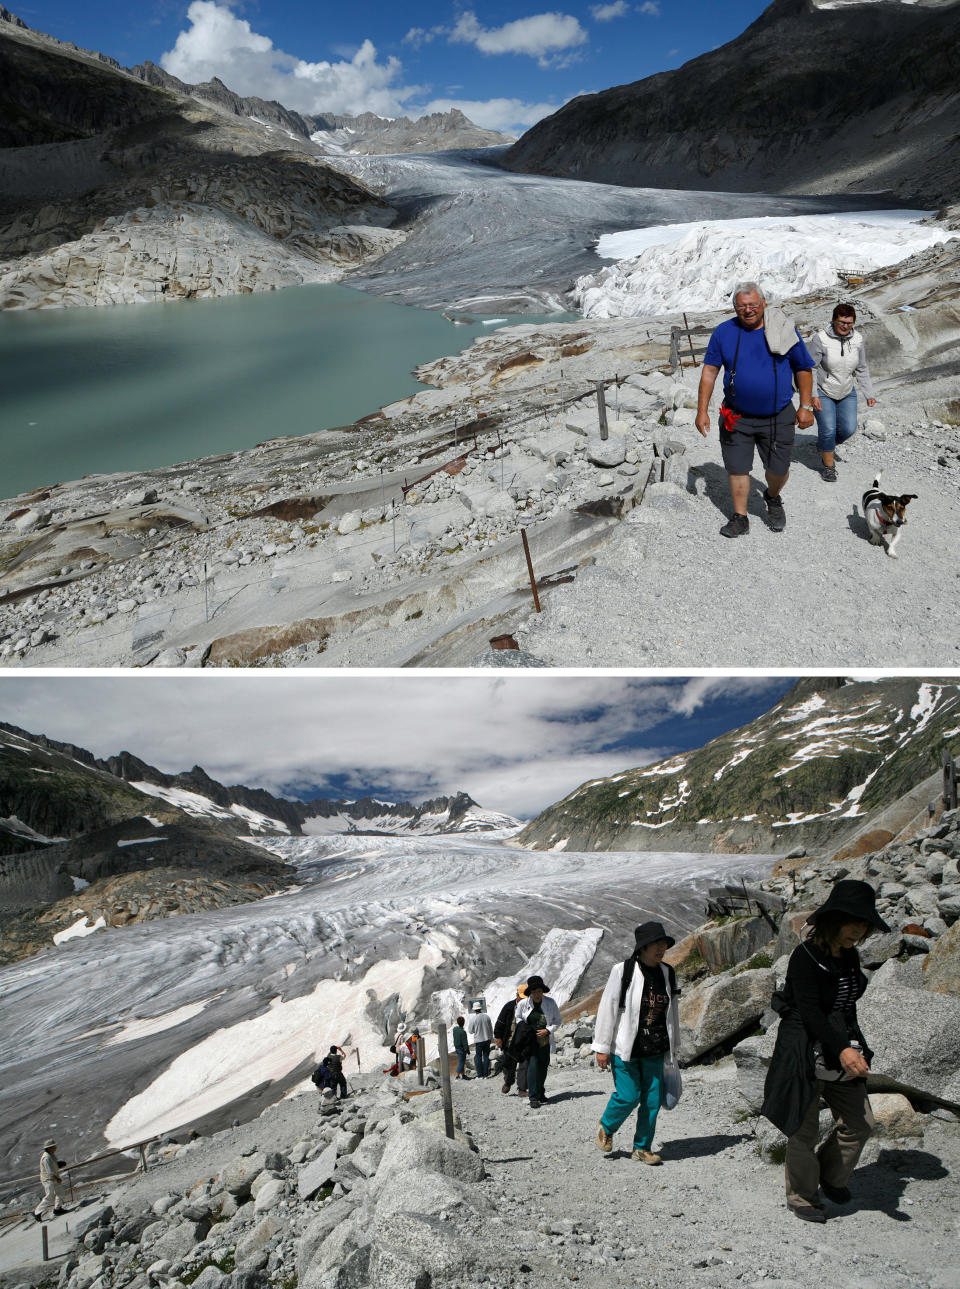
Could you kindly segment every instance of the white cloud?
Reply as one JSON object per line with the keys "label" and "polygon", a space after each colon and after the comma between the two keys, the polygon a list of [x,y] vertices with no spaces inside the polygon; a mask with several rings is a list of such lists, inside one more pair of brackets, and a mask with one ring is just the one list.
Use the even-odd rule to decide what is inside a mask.
{"label": "white cloud", "polygon": [[459,19],[449,35],[450,42],[470,44],[485,54],[521,54],[536,58],[541,66],[555,65],[558,55],[587,42],[589,36],[575,17],[557,12],[544,13],[509,22],[498,28],[483,28],[472,11],[466,11]]}
{"label": "white cloud", "polygon": [[[376,677],[337,674],[288,677],[281,673],[244,677],[203,672],[191,677],[57,677],[0,679],[0,709],[7,720],[30,731],[77,744],[104,758],[125,749],[171,774],[199,764],[217,780],[280,791],[284,786],[317,786],[321,796],[335,776],[345,776],[357,791],[374,785],[399,797],[422,798],[463,788],[484,806],[529,816],[586,780],[645,763],[673,749],[651,746],[664,736],[652,727],[675,712],[688,715],[717,697],[778,685],[767,678],[692,678],[682,683],[607,676]],[[614,746],[629,736],[630,748]]]}
{"label": "white cloud", "polygon": [[629,11],[629,6],[625,0],[614,0],[613,3],[592,6],[590,11],[595,21],[600,22],[606,22],[626,15]]}
{"label": "white cloud", "polygon": [[174,45],[160,60],[165,70],[189,83],[205,82],[216,75],[238,94],[276,100],[288,107],[305,113],[329,112],[355,114],[370,111],[386,116],[402,115],[404,102],[421,91],[420,87],[398,84],[403,65],[393,57],[378,62],[376,47],[366,39],[352,57],[338,62],[309,62],[276,49],[270,39],[253,31],[249,23],[215,0],[194,0],[186,13],[190,26],[179,34]]}
{"label": "white cloud", "polygon": [[661,11],[659,3],[654,0],[644,0],[646,1],[638,6],[639,13],[651,16],[659,16]]}
{"label": "white cloud", "polygon": [[488,100],[466,100],[447,98],[434,99],[422,108],[417,109],[418,113],[446,112],[454,108],[459,109],[475,124],[484,128],[519,134],[543,118],[556,112],[562,104],[558,103],[529,103],[513,98],[496,98]]}

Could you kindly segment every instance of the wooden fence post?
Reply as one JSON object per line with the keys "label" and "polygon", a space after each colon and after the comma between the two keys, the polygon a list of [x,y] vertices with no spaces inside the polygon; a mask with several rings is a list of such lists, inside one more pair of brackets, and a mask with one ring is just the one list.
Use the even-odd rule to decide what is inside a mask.
{"label": "wooden fence post", "polygon": [[605,400],[604,384],[602,380],[595,383],[597,397],[600,434],[601,440],[607,440],[608,436],[608,429]]}
{"label": "wooden fence post", "polygon": [[448,1139],[453,1140],[455,1135],[453,1113],[452,1098],[446,1025],[438,1021],[436,1028],[438,1043],[439,1067],[444,1115],[445,1134]]}

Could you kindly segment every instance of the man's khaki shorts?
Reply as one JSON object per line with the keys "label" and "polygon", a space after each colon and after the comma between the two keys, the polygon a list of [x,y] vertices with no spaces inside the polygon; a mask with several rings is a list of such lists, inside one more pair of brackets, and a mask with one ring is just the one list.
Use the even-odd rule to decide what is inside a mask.
{"label": "man's khaki shorts", "polygon": [[786,475],[789,470],[795,435],[795,408],[789,403],[774,416],[756,417],[743,414],[729,433],[720,424],[720,440],[723,462],[728,474],[749,474],[752,467],[755,447],[765,469],[776,476]]}

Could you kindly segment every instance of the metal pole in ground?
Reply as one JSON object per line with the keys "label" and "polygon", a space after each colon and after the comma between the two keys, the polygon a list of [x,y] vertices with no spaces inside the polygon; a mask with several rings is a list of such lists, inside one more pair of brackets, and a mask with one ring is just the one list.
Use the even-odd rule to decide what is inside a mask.
{"label": "metal pole in ground", "polygon": [[422,1087],[425,1082],[425,1044],[422,1036],[418,1034],[416,1042],[417,1046],[417,1064],[418,1084]]}
{"label": "metal pole in ground", "polygon": [[205,621],[209,622],[208,578],[207,565],[205,560],[203,565],[204,585],[205,613]]}
{"label": "metal pole in ground", "polygon": [[146,1172],[148,1167],[146,1157],[145,1145],[142,1142],[139,1147],[141,1160],[142,1171]]}
{"label": "metal pole in ground", "polygon": [[48,1232],[46,1224],[42,1224],[41,1229],[42,1258],[43,1262],[49,1260],[48,1236]]}
{"label": "metal pole in ground", "polygon": [[538,595],[532,560],[525,528],[521,528],[521,535],[534,602],[537,613],[541,613],[541,608]]}
{"label": "metal pole in ground", "polygon": [[381,494],[382,512],[385,517],[385,499],[384,477],[384,472],[381,465],[380,470]]}
{"label": "metal pole in ground", "polygon": [[604,385],[602,381],[597,381],[595,384],[597,396],[599,423],[601,440],[607,440],[608,436],[608,430],[605,400]]}
{"label": "metal pole in ground", "polygon": [[445,1134],[447,1138],[453,1140],[455,1135],[454,1128],[452,1098],[446,1025],[438,1021],[436,1028],[438,1043],[440,1082],[444,1115]]}
{"label": "metal pole in ground", "polygon": [[393,553],[396,553],[396,498],[393,499],[392,520],[393,542]]}

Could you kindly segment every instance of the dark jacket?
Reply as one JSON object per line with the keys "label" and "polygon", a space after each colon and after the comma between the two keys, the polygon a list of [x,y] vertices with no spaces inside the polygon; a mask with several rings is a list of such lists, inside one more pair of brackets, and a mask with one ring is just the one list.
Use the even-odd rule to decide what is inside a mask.
{"label": "dark jacket", "polygon": [[501,1008],[494,1026],[494,1038],[500,1041],[505,1050],[509,1045],[514,1023],[515,1012],[518,999],[514,996]]}
{"label": "dark jacket", "polygon": [[[823,1064],[830,1069],[841,1070],[840,1053],[855,1039],[859,1042],[868,1061],[873,1057],[854,1014],[847,1019],[832,1010],[837,998],[838,974],[832,957],[810,942],[804,942],[794,950],[788,965],[786,986],[781,997],[781,1019],[774,1051],[766,1078],[761,1112],[788,1137],[796,1132],[811,1101],[819,1090],[815,1073],[816,1056],[814,1046],[818,1042],[822,1049]],[[862,996],[868,982],[859,965],[859,954],[853,949],[845,952],[838,961],[841,968],[855,964],[857,977],[856,998]]]}

